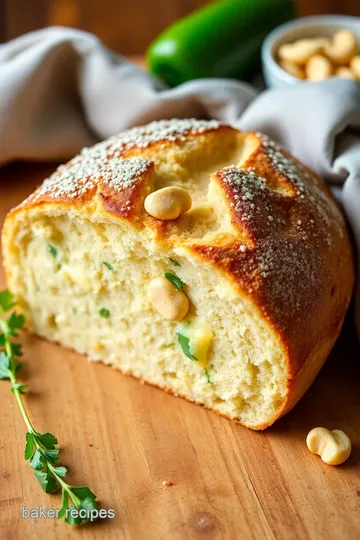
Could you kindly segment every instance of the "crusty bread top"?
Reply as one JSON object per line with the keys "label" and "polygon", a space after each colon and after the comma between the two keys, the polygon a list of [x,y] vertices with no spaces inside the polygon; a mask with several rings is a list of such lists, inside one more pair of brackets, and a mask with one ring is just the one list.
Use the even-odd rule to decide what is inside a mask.
{"label": "crusty bread top", "polygon": [[81,208],[86,213],[90,213],[101,204],[103,214],[122,219],[127,219],[136,226],[150,228],[156,236],[173,246],[185,245],[189,251],[208,261],[225,274],[243,295],[250,296],[278,332],[293,361],[290,369],[294,376],[311,352],[327,336],[332,336],[338,331],[351,296],[353,277],[352,255],[343,217],[331,193],[319,178],[266,136],[258,133],[244,133],[242,143],[248,147],[239,163],[232,163],[213,174],[210,181],[218,187],[218,196],[223,198],[232,223],[233,233],[205,243],[189,238],[179,229],[174,237],[172,222],[161,222],[147,215],[143,208],[143,199],[153,187],[151,178],[159,160],[170,159],[188,145],[201,157],[211,136],[212,144],[220,143],[224,137],[239,136],[239,131],[217,121],[191,120],[167,120],[128,130],[90,148],[86,148],[66,165],[62,165],[16,211],[51,204]]}
{"label": "crusty bread top", "polygon": [[127,130],[92,147],[83,149],[81,153],[66,164],[59,167],[51,177],[47,179],[31,198],[32,203],[42,200],[76,201],[89,199],[96,191],[109,195],[113,193],[116,197],[121,192],[126,192],[126,203],[124,208],[119,210],[121,214],[128,213],[127,209],[131,207],[133,192],[141,180],[143,174],[151,168],[151,161],[143,157],[131,157],[131,152],[151,147],[160,142],[160,148],[164,143],[186,141],[186,136],[199,134],[219,129],[221,124],[215,120],[209,121],[188,119],[188,120],[173,120],[154,122],[147,125]]}

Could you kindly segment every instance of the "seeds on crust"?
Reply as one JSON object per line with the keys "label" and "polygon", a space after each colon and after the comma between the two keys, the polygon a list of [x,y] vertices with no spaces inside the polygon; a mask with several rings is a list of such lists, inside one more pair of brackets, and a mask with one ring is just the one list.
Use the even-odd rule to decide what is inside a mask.
{"label": "seeds on crust", "polygon": [[63,197],[74,198],[81,197],[93,189],[101,182],[107,185],[116,191],[120,192],[134,186],[139,176],[147,172],[151,164],[150,160],[140,157],[135,157],[127,159],[119,158],[107,159],[106,154],[99,160],[99,156],[89,150],[86,154],[76,157],[65,165],[61,165],[49,178],[45,180],[35,194],[34,200],[47,196],[53,199],[58,199]]}
{"label": "seeds on crust", "polygon": [[175,119],[156,121],[146,125],[132,128],[99,143],[92,147],[83,149],[80,154],[65,165],[61,165],[49,178],[45,180],[32,198],[33,202],[45,196],[55,199],[82,197],[97,186],[101,181],[107,184],[117,192],[134,186],[139,176],[147,171],[151,165],[150,161],[142,157],[123,158],[123,152],[135,148],[146,148],[152,144],[160,141],[177,142],[185,141],[187,136],[200,134],[219,129],[222,124],[216,120],[182,119]]}

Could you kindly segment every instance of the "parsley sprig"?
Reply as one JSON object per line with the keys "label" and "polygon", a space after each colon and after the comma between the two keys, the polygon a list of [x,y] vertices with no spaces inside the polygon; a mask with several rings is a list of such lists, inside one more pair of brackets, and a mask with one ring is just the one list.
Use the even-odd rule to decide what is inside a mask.
{"label": "parsley sprig", "polygon": [[171,261],[173,265],[177,267],[181,267],[181,265],[177,260],[170,257],[169,258],[170,262]]}
{"label": "parsley sprig", "polygon": [[206,369],[205,367],[204,374],[205,372],[205,377],[208,383],[208,384],[212,385],[214,384],[212,380],[211,379],[210,374],[207,367]]}
{"label": "parsley sprig", "polygon": [[113,266],[109,263],[105,261],[102,261],[102,263],[108,270],[113,271],[114,271],[114,270]]}
{"label": "parsley sprig", "polygon": [[168,279],[178,290],[182,290],[184,285],[181,279],[175,274],[171,272],[166,272],[164,275],[166,279]]}
{"label": "parsley sprig", "polygon": [[18,382],[17,373],[24,365],[16,359],[22,356],[22,348],[20,344],[13,342],[13,338],[18,337],[18,332],[23,328],[25,321],[24,316],[11,310],[16,306],[13,295],[9,291],[5,290],[0,292],[0,309],[1,313],[0,324],[0,348],[4,349],[0,353],[0,379],[11,381],[11,389],[14,394],[27,428],[25,449],[24,456],[34,471],[35,476],[46,493],[53,493],[61,489],[62,497],[62,505],[57,517],[65,517],[65,521],[71,525],[78,525],[82,523],[91,521],[91,517],[82,518],[70,510],[87,510],[91,516],[91,510],[97,510],[96,496],[86,487],[80,487],[72,486],[64,480],[67,470],[64,466],[57,466],[60,456],[60,450],[55,446],[59,443],[52,433],[40,433],[35,430],[26,411],[22,397],[28,386]]}
{"label": "parsley sprig", "polygon": [[53,245],[49,244],[48,245],[48,250],[51,255],[55,258],[57,257],[57,250]]}
{"label": "parsley sprig", "polygon": [[191,352],[190,347],[190,339],[178,330],[176,334],[178,339],[178,340],[183,352],[190,360],[194,361],[198,361],[198,357],[197,359]]}

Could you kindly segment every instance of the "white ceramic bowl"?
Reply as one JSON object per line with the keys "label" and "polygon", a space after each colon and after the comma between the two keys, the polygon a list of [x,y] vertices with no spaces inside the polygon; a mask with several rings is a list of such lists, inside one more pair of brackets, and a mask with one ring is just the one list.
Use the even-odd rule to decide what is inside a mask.
{"label": "white ceramic bowl", "polygon": [[336,15],[329,15],[325,16],[316,16],[300,18],[282,25],[278,27],[268,35],[263,44],[262,49],[262,62],[265,81],[268,87],[282,87],[297,84],[302,84],[306,83],[289,74],[279,66],[275,59],[276,51],[281,44],[290,43],[298,39],[320,36],[332,37],[337,30],[347,28],[351,30],[357,37],[360,44],[360,17],[355,17]]}

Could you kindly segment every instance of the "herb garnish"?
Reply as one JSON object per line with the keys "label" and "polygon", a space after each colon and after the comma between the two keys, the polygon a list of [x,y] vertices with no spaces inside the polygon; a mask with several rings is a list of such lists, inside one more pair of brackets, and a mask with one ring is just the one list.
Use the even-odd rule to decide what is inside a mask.
{"label": "herb garnish", "polygon": [[180,332],[177,332],[177,337],[180,344],[183,352],[187,357],[193,361],[197,361],[198,359],[191,353],[190,348],[190,342],[189,338],[184,335]]}
{"label": "herb garnish", "polygon": [[182,290],[183,288],[183,283],[179,277],[172,273],[168,272],[165,273],[165,278],[169,280],[177,289]]}
{"label": "herb garnish", "polygon": [[101,317],[105,318],[109,318],[110,314],[110,311],[108,309],[104,308],[103,308],[99,310],[99,313]]}
{"label": "herb garnish", "polygon": [[103,261],[102,264],[105,265],[108,270],[113,271],[114,271],[114,269],[111,264],[105,261]]}
{"label": "herb garnish", "polygon": [[207,382],[211,385],[215,384],[212,382],[207,368],[205,368],[205,375]]}
{"label": "herb garnish", "polygon": [[[67,523],[73,525],[93,521],[90,514],[84,518],[80,517],[77,512],[81,510],[97,510],[96,496],[86,487],[71,486],[64,480],[67,470],[64,466],[56,466],[60,458],[59,449],[55,446],[59,443],[52,433],[40,433],[35,430],[26,411],[22,396],[28,386],[17,382],[17,372],[22,368],[23,364],[15,360],[22,355],[21,345],[13,342],[12,337],[18,337],[18,331],[23,328],[25,320],[24,316],[13,311],[10,316],[5,315],[16,306],[13,295],[9,291],[5,290],[0,292],[0,305],[2,317],[0,319],[0,347],[4,350],[0,351],[0,379],[11,381],[11,389],[14,394],[27,428],[24,458],[28,460],[41,487],[47,493],[53,493],[61,488],[62,498],[62,507],[57,513],[57,517],[65,517]],[[78,511],[72,513],[71,510]],[[78,516],[73,517],[74,513]]]}
{"label": "herb garnish", "polygon": [[169,260],[175,265],[173,266],[180,267],[181,267],[180,263],[176,260],[170,257],[169,256]]}
{"label": "herb garnish", "polygon": [[48,250],[51,255],[55,258],[57,257],[57,253],[58,253],[56,248],[53,245],[49,244],[48,245]]}

